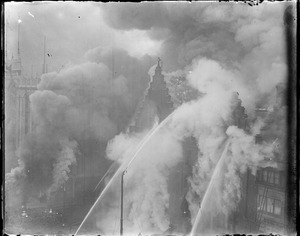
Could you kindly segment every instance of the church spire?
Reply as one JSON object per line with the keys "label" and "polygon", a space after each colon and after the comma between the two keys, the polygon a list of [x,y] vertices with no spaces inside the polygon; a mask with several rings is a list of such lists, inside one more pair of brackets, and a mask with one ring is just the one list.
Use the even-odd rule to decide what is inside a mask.
{"label": "church spire", "polygon": [[162,62],[160,58],[158,58],[157,65],[155,69],[155,73],[153,76],[143,101],[136,111],[136,113],[133,124],[129,130],[142,130],[146,128],[151,128],[155,119],[158,118],[159,123],[166,118],[174,110],[173,105],[169,91],[166,83],[164,79],[164,75],[162,73]]}
{"label": "church spire", "polygon": [[162,60],[158,57],[157,65],[155,71],[155,73],[148,89],[146,98],[150,100],[155,104],[159,114],[158,115],[160,119],[161,120],[162,120],[173,111],[173,104],[171,100],[171,96],[169,95],[169,91],[167,87],[167,85],[164,79],[164,75],[162,73]]}
{"label": "church spire", "polygon": [[155,70],[155,74],[156,76],[160,76],[162,71],[162,61],[159,56],[158,59],[157,65]]}

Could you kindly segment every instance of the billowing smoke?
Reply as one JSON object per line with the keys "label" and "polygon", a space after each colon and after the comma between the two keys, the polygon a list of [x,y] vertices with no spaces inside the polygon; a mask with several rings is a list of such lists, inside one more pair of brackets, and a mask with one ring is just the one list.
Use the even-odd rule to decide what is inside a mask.
{"label": "billowing smoke", "polygon": [[[114,28],[125,30],[137,29],[146,30],[153,39],[163,40],[160,57],[164,60],[164,69],[172,75],[172,70],[177,70],[173,74],[182,74],[192,87],[198,90],[201,95],[198,99],[182,104],[175,112],[169,125],[171,128],[168,132],[174,136],[179,148],[184,137],[192,136],[196,138],[199,151],[198,158],[194,166],[192,175],[189,179],[190,188],[187,195],[193,222],[199,209],[199,205],[207,188],[216,166],[224,150],[225,143],[229,142],[225,155],[227,162],[222,168],[224,187],[217,190],[220,196],[215,196],[216,211],[228,214],[236,208],[241,196],[241,176],[249,167],[254,175],[258,166],[273,165],[264,158],[273,159],[276,155],[276,143],[271,138],[264,143],[256,143],[256,135],[263,133],[266,126],[273,137],[280,136],[279,130],[271,127],[277,123],[284,124],[285,119],[284,112],[279,108],[285,104],[275,99],[280,92],[279,88],[285,81],[286,67],[284,59],[284,51],[282,23],[283,5],[263,5],[254,9],[242,4],[229,4],[193,3],[189,4],[177,3],[143,3],[139,5],[131,4],[110,4],[103,6],[106,21]],[[164,231],[167,227],[169,217],[163,209],[168,209],[167,174],[170,166],[175,166],[181,155],[173,159],[170,151],[151,156],[154,162],[150,165],[147,161],[147,152],[143,150],[138,157],[145,162],[137,163],[134,176],[128,174],[126,204],[126,226],[133,231],[140,228],[150,231]],[[115,160],[126,160],[127,148],[136,146],[139,142],[135,135],[120,134],[109,144],[108,156]],[[98,227],[109,231],[112,227],[101,213]],[[116,218],[118,204],[112,204],[113,199],[107,215]],[[266,108],[270,114],[266,117],[259,117],[256,112],[257,108]],[[162,146],[158,142],[155,149],[168,150],[168,145]],[[155,152],[146,148],[156,141],[150,141],[145,148],[150,153]],[[165,167],[163,174],[159,172],[161,166]],[[139,224],[139,218],[143,221],[143,228]],[[159,197],[146,198],[146,196],[156,196],[160,193]],[[160,211],[155,212],[156,206],[160,206]],[[149,180],[156,182],[153,186]],[[89,57],[94,57],[90,51]],[[134,199],[133,203],[129,199]]]}
{"label": "billowing smoke", "polygon": [[68,180],[68,175],[70,171],[70,167],[71,165],[76,163],[76,158],[75,153],[77,146],[77,144],[74,140],[73,142],[67,141],[62,141],[61,146],[62,146],[62,150],[60,152],[58,157],[55,162],[53,166],[53,183],[50,188],[48,192],[54,192]]}
{"label": "billowing smoke", "polygon": [[[170,220],[168,212],[169,204],[168,177],[173,167],[179,162],[182,157],[182,147],[179,139],[170,132],[169,128],[164,128],[153,135],[151,139],[143,147],[127,170],[124,179],[125,183],[124,196],[124,215],[126,231],[131,233],[148,232],[164,232],[169,228]],[[129,162],[135,152],[136,148],[148,131],[141,132],[143,133],[121,134],[115,137],[108,145],[107,152],[108,158],[116,160],[126,166]],[[119,204],[108,207],[109,214],[105,211],[99,211],[97,225],[104,232],[110,232],[120,208]],[[119,185],[116,185],[114,191],[119,197],[120,191]],[[106,218],[111,216],[110,221]],[[104,222],[111,222],[104,224]]]}
{"label": "billowing smoke", "polygon": [[[25,205],[29,198],[37,198],[43,195],[51,196],[68,180],[70,171],[77,163],[87,159],[85,166],[93,173],[105,172],[110,161],[105,159],[105,149],[107,141],[126,128],[129,122],[149,77],[147,73],[147,59],[135,59],[122,50],[114,48],[113,56],[115,68],[113,68],[108,54],[96,49],[87,53],[88,56],[93,52],[93,61],[77,65],[71,65],[58,72],[53,72],[43,75],[36,91],[30,97],[31,111],[35,124],[34,131],[26,136],[18,151],[17,155],[21,164],[10,172],[7,176],[7,184],[20,186],[19,176],[23,176],[22,182],[23,186],[19,196]],[[130,66],[121,67],[125,61],[131,63]],[[131,70],[137,71],[130,77]]]}
{"label": "billowing smoke", "polygon": [[[258,166],[271,165],[264,159],[274,157],[275,145],[271,141],[260,144],[256,143],[255,136],[260,133],[260,129],[264,126],[266,121],[261,119],[253,120],[247,119],[247,114],[254,112],[250,104],[255,104],[256,98],[248,87],[239,78],[239,72],[231,71],[222,67],[218,62],[203,58],[195,62],[193,67],[188,73],[187,78],[191,85],[195,87],[204,95],[196,101],[192,101],[184,104],[175,111],[173,122],[173,128],[182,134],[194,136],[198,140],[199,156],[193,169],[193,174],[189,180],[191,188],[187,195],[187,199],[190,204],[190,209],[193,222],[199,209],[199,205],[206,191],[215,168],[224,150],[224,143],[229,140],[230,144],[225,155],[227,159],[226,163],[221,169],[224,174],[224,186],[222,191],[218,192],[217,197],[214,195],[216,203],[210,212],[217,211],[227,214],[236,209],[241,196],[240,177],[249,167],[255,175]],[[247,111],[243,106],[245,100],[249,107]]]}
{"label": "billowing smoke", "polygon": [[228,215],[231,211],[236,210],[237,205],[241,197],[241,180],[240,175],[244,174],[249,168],[255,175],[258,167],[272,166],[276,166],[273,162],[265,161],[274,157],[274,153],[275,147],[273,143],[268,143],[266,142],[261,145],[256,143],[255,138],[256,137],[246,133],[243,130],[239,129],[235,126],[231,126],[226,130],[226,134],[229,136],[230,144],[228,149],[227,158],[226,169],[224,177],[224,182],[225,184],[222,196],[224,202],[223,211]]}
{"label": "billowing smoke", "polygon": [[[241,196],[241,176],[249,167],[254,175],[258,167],[272,164],[264,159],[284,158],[284,151],[285,115],[285,102],[278,98],[284,97],[286,68],[284,57],[283,28],[283,14],[284,4],[262,4],[258,7],[250,7],[246,4],[222,3],[145,3],[137,4],[110,3],[101,6],[105,19],[109,26],[122,30],[145,30],[152,39],[162,41],[160,56],[164,62],[163,69],[170,74],[181,74],[190,86],[199,91],[199,97],[183,104],[176,109],[169,123],[149,141],[141,151],[125,176],[124,214],[126,229],[133,233],[138,231],[149,232],[165,232],[170,225],[168,179],[173,167],[184,158],[182,154],[182,139],[192,136],[197,140],[198,156],[189,179],[189,189],[186,196],[193,223],[216,166],[224,150],[224,146],[228,143],[224,157],[226,161],[221,170],[223,183],[216,186],[218,195],[213,196],[214,212],[228,214],[236,208]],[[130,134],[122,132],[127,127],[132,115],[148,84],[147,72],[154,62],[147,56],[137,59],[129,56],[127,52],[118,49],[98,47],[87,52],[84,57],[90,62],[66,68],[59,72],[43,76],[38,91],[31,96],[32,110],[38,122],[35,134],[24,142],[20,164],[9,176],[22,179],[26,175],[25,183],[35,183],[34,179],[39,177],[44,189],[60,185],[66,180],[70,166],[75,164],[75,158],[83,155],[84,140],[98,140],[105,143],[110,139],[106,152],[108,159],[123,164],[128,162],[133,151],[148,131]],[[97,227],[104,232],[113,232],[115,228],[113,224],[119,216],[119,188],[116,184],[101,204],[103,209],[97,212]],[[35,174],[29,167],[39,163],[44,170]],[[256,138],[259,134],[269,137],[262,143],[256,142]],[[258,114],[257,108],[268,112],[266,116]],[[54,178],[53,173],[58,173],[62,174]],[[278,141],[274,142],[276,136],[281,137]]]}
{"label": "billowing smoke", "polygon": [[[120,29],[126,30],[135,29],[148,30],[150,36],[156,39],[163,40],[161,55],[167,70],[176,70],[190,64],[194,58],[201,56],[209,57],[215,60],[223,62],[232,66],[238,66],[238,61],[243,58],[244,69],[248,72],[247,75],[253,77],[262,70],[267,71],[265,65],[271,65],[273,60],[277,60],[281,63],[280,58],[283,52],[283,34],[281,25],[284,5],[268,4],[263,4],[258,7],[250,7],[246,4],[224,3],[217,4],[211,3],[202,3],[194,2],[189,4],[183,3],[152,3],[146,2],[137,6],[134,4],[107,4],[103,6],[106,20],[110,26]],[[264,55],[264,58],[256,57],[263,51],[269,53]],[[265,60],[266,57],[273,58],[271,61]],[[255,73],[252,76],[249,72]]]}
{"label": "billowing smoke", "polygon": [[[193,136],[198,140],[199,156],[193,169],[193,175],[189,178],[190,189],[187,195],[193,222],[198,212],[200,202],[204,195],[216,166],[224,149],[225,142],[229,140],[230,144],[226,153],[227,163],[222,169],[224,176],[224,186],[214,198],[215,203],[211,212],[222,212],[227,215],[236,209],[241,196],[241,188],[240,177],[249,167],[255,175],[258,166],[271,165],[264,159],[274,157],[274,147],[273,143],[256,144],[255,135],[260,132],[263,122],[260,118],[254,123],[246,122],[247,116],[240,97],[251,94],[248,88],[244,86],[238,79],[239,74],[223,68],[218,62],[204,58],[195,62],[195,63],[186,76],[191,85],[199,90],[202,95],[199,99],[184,104],[176,109],[168,126],[172,128],[167,130],[167,136],[155,135],[138,155],[140,161],[135,161],[132,167],[134,175],[128,177],[125,191],[126,221],[126,227],[130,232],[134,232],[138,229],[148,232],[162,232],[167,231],[170,217],[167,213],[169,197],[167,186],[168,173],[170,173],[170,167],[174,167],[183,156],[179,150],[182,145],[181,141],[186,137]],[[142,138],[135,135],[121,134],[113,139],[107,149],[109,158],[127,163],[129,156]],[[112,226],[100,220],[97,225],[105,232],[109,231]],[[117,208],[109,209],[113,223],[120,206],[116,203]],[[248,96],[246,100],[250,105],[256,98]],[[156,206],[160,206],[160,211],[155,212]],[[249,130],[252,126],[255,133]],[[147,163],[148,157],[151,163]],[[149,224],[141,223],[139,222],[148,222]],[[115,191],[119,193],[118,187]],[[169,140],[169,144],[164,141]]]}

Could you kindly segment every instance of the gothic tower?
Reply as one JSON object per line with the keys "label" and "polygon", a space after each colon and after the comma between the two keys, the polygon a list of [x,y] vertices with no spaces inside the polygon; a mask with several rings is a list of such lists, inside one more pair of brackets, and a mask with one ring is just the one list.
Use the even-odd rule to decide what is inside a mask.
{"label": "gothic tower", "polygon": [[[185,198],[188,188],[187,178],[192,174],[192,167],[197,157],[198,150],[196,140],[191,137],[182,140],[183,154],[183,159],[175,166],[173,168],[169,174],[168,185],[168,191],[170,194],[168,211],[170,218],[170,227],[167,231],[167,233],[185,233],[189,232],[191,226],[190,223],[190,213],[188,208],[188,204]],[[155,73],[151,81],[143,99],[137,108],[134,116],[134,120],[129,129],[130,132],[140,132],[146,129],[152,128],[154,122],[161,122],[174,111],[174,108],[169,91],[162,72],[162,63],[159,57],[155,71]]]}
{"label": "gothic tower", "polygon": [[142,131],[142,130],[151,128],[156,120],[159,122],[163,121],[169,114],[171,114],[174,109],[168,89],[162,73],[162,63],[159,57],[155,72],[150,83],[143,101],[139,105],[134,116],[134,122],[131,126],[131,130],[137,131]]}
{"label": "gothic tower", "polygon": [[159,119],[160,122],[166,118],[173,110],[173,104],[171,100],[171,95],[170,97],[169,92],[166,83],[162,74],[162,64],[160,59],[158,59],[158,62],[153,79],[150,84],[146,98],[147,99],[154,102],[156,106],[157,110],[157,115]]}

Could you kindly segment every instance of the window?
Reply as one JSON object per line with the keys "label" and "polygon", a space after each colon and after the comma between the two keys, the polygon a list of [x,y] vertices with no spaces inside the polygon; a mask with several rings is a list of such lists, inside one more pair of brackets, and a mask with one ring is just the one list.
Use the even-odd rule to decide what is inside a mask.
{"label": "window", "polygon": [[280,200],[275,200],[274,210],[274,214],[277,215],[281,215],[281,212],[282,204]]}
{"label": "window", "polygon": [[263,181],[266,182],[267,182],[268,178],[268,173],[265,169],[263,172]]}
{"label": "window", "polygon": [[273,171],[269,171],[268,175],[269,173],[269,181],[268,182],[272,184],[274,184],[274,172]]}
{"label": "window", "polygon": [[256,143],[262,143],[262,139],[261,135],[256,135],[255,138]]}
{"label": "window", "polygon": [[257,171],[257,176],[256,177],[258,182],[261,182],[262,180],[262,171],[260,170]]}
{"label": "window", "polygon": [[276,215],[281,215],[282,209],[282,201],[281,201],[277,199],[266,197],[265,198],[261,195],[258,195],[257,202],[257,207],[258,211],[262,211],[268,213]]}
{"label": "window", "polygon": [[257,209],[260,210],[261,200],[261,195],[258,194],[257,197]]}
{"label": "window", "polygon": [[280,181],[281,176],[279,171],[267,169],[267,170],[265,169],[258,172],[257,180],[260,182],[269,183],[267,184],[276,185],[280,185],[281,183],[281,179]]}
{"label": "window", "polygon": [[274,202],[275,200],[271,198],[267,198],[266,201],[267,199],[266,204],[267,202],[267,206],[266,209],[267,207],[266,211],[269,213],[274,213],[274,207],[275,203]]}
{"label": "window", "polygon": [[279,185],[280,183],[280,176],[279,172],[275,172],[274,175],[275,173],[274,177],[274,181],[276,185]]}

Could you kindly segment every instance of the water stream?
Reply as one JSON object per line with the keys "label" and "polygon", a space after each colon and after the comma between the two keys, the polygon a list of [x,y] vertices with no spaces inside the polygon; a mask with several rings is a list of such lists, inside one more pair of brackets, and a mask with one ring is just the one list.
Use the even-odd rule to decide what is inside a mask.
{"label": "water stream", "polygon": [[[74,236],[76,236],[79,231],[97,204],[102,198],[102,197],[107,191],[112,184],[113,182],[120,173],[127,170],[135,159],[136,159],[139,153],[147,143],[153,136],[157,132],[164,126],[171,117],[173,113],[172,113],[164,119],[159,125],[153,127],[148,133],[137,146],[137,147],[133,153],[132,157],[129,161],[128,163],[124,163],[118,167],[117,171],[115,173],[104,188],[95,202],[90,209],[75,233]],[[110,170],[106,171],[109,172],[109,171]]]}
{"label": "water stream", "polygon": [[224,165],[224,163],[226,155],[230,142],[228,140],[226,144],[220,158],[217,163],[215,168],[208,186],[205,192],[201,202],[199,211],[198,212],[194,223],[192,229],[190,233],[190,236],[194,236],[203,217],[203,213],[205,209],[205,207],[208,203],[209,200],[214,186],[216,186],[216,182],[218,181],[220,176],[219,176],[221,169]]}

